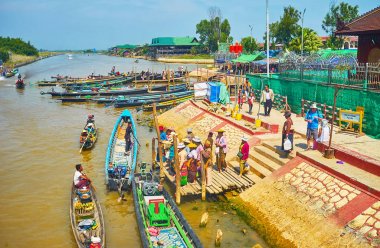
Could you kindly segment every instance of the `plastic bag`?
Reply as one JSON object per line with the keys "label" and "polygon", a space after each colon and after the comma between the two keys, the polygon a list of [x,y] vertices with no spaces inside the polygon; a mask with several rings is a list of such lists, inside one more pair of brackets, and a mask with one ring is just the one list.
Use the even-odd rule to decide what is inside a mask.
{"label": "plastic bag", "polygon": [[286,138],[284,142],[284,150],[286,151],[291,150],[292,145],[290,140],[287,138]]}

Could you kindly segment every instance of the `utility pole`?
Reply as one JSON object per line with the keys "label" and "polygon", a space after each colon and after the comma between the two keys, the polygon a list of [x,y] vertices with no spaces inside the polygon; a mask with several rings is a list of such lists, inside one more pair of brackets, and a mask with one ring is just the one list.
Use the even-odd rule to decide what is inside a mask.
{"label": "utility pole", "polygon": [[304,41],[303,29],[304,25],[303,27],[304,19],[304,15],[306,11],[306,8],[305,8],[302,14],[302,18],[301,21],[302,25],[301,34],[301,58],[303,62],[303,57]]}
{"label": "utility pole", "polygon": [[268,4],[268,0],[266,0],[266,25],[267,41],[267,77],[269,81],[269,15]]}
{"label": "utility pole", "polygon": [[252,26],[250,25],[249,24],[250,32],[250,41],[252,45],[252,38],[253,40],[252,34],[253,24]]}

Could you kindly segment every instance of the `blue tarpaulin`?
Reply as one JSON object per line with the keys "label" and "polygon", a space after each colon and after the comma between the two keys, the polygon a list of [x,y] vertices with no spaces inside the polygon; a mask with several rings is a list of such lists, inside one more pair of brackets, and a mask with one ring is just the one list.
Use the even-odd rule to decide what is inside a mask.
{"label": "blue tarpaulin", "polygon": [[220,87],[220,83],[213,82],[209,82],[208,85],[208,98],[210,102],[219,102]]}

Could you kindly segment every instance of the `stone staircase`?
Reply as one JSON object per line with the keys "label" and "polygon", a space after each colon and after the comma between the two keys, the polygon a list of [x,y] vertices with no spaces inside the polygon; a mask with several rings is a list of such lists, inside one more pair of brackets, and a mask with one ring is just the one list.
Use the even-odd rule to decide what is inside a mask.
{"label": "stone staircase", "polygon": [[[250,172],[245,175],[256,183],[258,182],[280,168],[296,156],[295,153],[290,155],[282,151],[278,141],[266,141],[260,145],[251,147],[249,157],[247,162],[250,167]],[[303,145],[306,141],[297,137],[293,140],[295,145],[294,147],[297,152],[299,149],[303,149]],[[230,166],[232,166],[236,171],[240,170],[239,162],[237,160],[229,161]]]}

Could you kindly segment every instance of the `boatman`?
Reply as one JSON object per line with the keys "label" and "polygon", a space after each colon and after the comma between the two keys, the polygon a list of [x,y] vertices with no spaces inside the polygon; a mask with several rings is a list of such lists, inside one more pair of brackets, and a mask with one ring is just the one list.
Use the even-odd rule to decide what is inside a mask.
{"label": "boatman", "polygon": [[95,122],[94,117],[94,115],[93,114],[89,114],[88,117],[86,125],[90,123],[94,123]]}
{"label": "boatman", "polygon": [[83,168],[81,164],[76,164],[75,169],[76,167],[76,170],[74,174],[74,179],[73,181],[76,188],[81,188],[85,186],[87,186],[91,184],[91,180],[82,172],[83,170]]}
{"label": "boatman", "polygon": [[131,142],[132,144],[131,140],[132,130],[132,124],[129,119],[128,122],[124,138],[125,138],[126,145],[125,148],[125,155],[129,155],[131,147]]}

